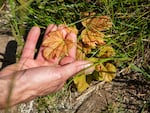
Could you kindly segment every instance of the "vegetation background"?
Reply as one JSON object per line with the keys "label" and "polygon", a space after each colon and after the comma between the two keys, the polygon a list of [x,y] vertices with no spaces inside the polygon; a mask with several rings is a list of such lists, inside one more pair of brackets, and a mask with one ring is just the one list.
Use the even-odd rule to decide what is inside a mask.
{"label": "vegetation background", "polygon": [[[55,113],[64,112],[71,113],[69,112],[80,113],[98,113],[102,112],[111,113],[130,113],[128,112],[146,113],[150,112],[150,87],[149,89],[150,81],[150,0],[5,0],[0,0],[0,11],[1,17],[5,18],[8,22],[1,24],[9,29],[9,33],[14,36],[16,41],[17,41],[18,47],[22,48],[24,44],[24,40],[23,39],[32,26],[39,25],[42,30],[41,38],[46,28],[50,24],[66,24],[70,26],[75,24],[79,28],[81,28],[81,20],[84,19],[81,14],[81,12],[96,12],[97,15],[105,15],[110,16],[113,26],[107,33],[109,36],[106,41],[107,43],[112,45],[115,50],[117,58],[118,57],[130,59],[116,62],[117,72],[117,77],[110,83],[106,83],[100,82],[96,83],[94,82],[88,90],[80,94],[73,90],[68,86],[62,89],[60,92],[43,97],[38,98],[34,103],[35,110],[39,112],[44,112]],[[6,5],[8,5],[9,11],[10,16],[5,16],[2,10],[6,9]],[[17,56],[18,60],[21,52],[22,51],[18,51]],[[88,103],[92,103],[91,107],[87,108]],[[104,100],[108,101],[104,104],[102,104]],[[99,100],[94,102],[93,100]],[[37,49],[39,47],[37,44]]]}

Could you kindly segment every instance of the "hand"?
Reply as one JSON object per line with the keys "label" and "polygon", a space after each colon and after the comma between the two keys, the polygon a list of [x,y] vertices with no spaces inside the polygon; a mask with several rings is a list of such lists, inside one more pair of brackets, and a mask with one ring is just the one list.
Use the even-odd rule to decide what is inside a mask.
{"label": "hand", "polygon": [[[65,57],[60,61],[59,58],[51,59],[48,61],[43,58],[42,53],[43,47],[41,47],[37,56],[34,60],[34,57],[36,44],[40,34],[40,30],[39,27],[33,27],[30,31],[28,35],[27,40],[24,47],[20,61],[17,63],[9,66],[3,69],[0,73],[0,80],[1,84],[0,85],[0,89],[3,89],[0,93],[0,104],[1,108],[6,107],[7,96],[9,95],[9,91],[10,89],[8,86],[14,82],[13,85],[10,101],[11,106],[19,103],[22,102],[28,101],[35,98],[35,97],[50,94],[48,93],[54,92],[62,88],[67,79],[71,77],[80,71],[90,66],[92,64],[86,61],[75,61],[76,50],[76,46],[74,45],[69,52],[69,55]],[[45,33],[44,37],[50,32],[54,31],[58,29],[60,30],[64,30],[62,27],[54,25],[49,25]],[[76,43],[76,35],[70,32],[69,37],[72,37],[72,41]],[[2,97],[1,95],[6,95]],[[8,91],[3,91],[3,90],[7,90]],[[93,70],[92,68],[91,71]]]}

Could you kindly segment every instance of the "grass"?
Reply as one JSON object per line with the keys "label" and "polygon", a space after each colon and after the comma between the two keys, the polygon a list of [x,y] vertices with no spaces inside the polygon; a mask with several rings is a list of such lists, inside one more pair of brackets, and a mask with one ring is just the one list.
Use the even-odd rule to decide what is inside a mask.
{"label": "grass", "polygon": [[146,0],[27,0],[29,1],[23,0],[8,0],[11,7],[11,11],[12,17],[10,21],[10,27],[11,25],[13,35],[15,36],[19,46],[23,46],[24,42],[22,41],[22,37],[29,31],[32,26],[37,25],[42,29],[42,36],[44,31],[48,25],[52,23],[55,24],[59,24],[76,25],[79,29],[81,26],[81,20],[84,19],[81,14],[81,12],[95,12],[99,15],[107,15],[111,17],[113,23],[113,27],[106,33],[110,35],[106,40],[108,44],[112,45],[116,52],[116,57],[123,58],[129,58],[132,60],[120,61],[117,65],[118,69],[130,68],[133,71],[140,73],[148,80],[150,80],[150,69],[149,57],[146,55],[150,48],[150,32],[149,28],[150,24],[150,13],[149,9],[150,7],[150,3]]}
{"label": "grass", "polygon": [[[107,43],[112,45],[115,49],[118,57],[128,57],[132,59],[130,62],[127,62],[127,65],[133,66],[129,64],[132,63],[134,64],[136,60],[140,57],[142,57],[141,65],[142,63],[143,67],[147,60],[146,59],[144,55],[145,48],[149,47],[150,36],[149,35],[150,33],[148,24],[149,25],[150,24],[149,17],[150,11],[148,10],[150,6],[150,5],[147,0],[123,0],[118,1],[114,0],[100,0],[102,1],[95,0],[91,2],[92,1],[78,0],[75,1],[71,0],[50,0],[52,1],[46,0],[35,0],[37,1],[31,0],[25,2],[25,0],[18,0],[15,2],[16,6],[15,8],[12,2],[15,0],[9,0],[12,7],[11,6],[13,18],[11,22],[12,29],[18,43],[22,45],[21,39],[20,39],[32,26],[36,25],[40,26],[43,31],[45,30],[48,25],[52,23],[55,24],[61,24],[74,25],[74,23],[77,27],[81,27],[80,22],[83,18],[81,14],[81,12],[96,12],[98,16],[99,15],[109,15],[111,18],[113,23],[113,27],[108,33],[111,37],[107,39]],[[150,66],[147,63],[147,66],[143,68],[146,72],[146,76],[149,74],[148,71]],[[141,67],[136,67],[139,68]]]}

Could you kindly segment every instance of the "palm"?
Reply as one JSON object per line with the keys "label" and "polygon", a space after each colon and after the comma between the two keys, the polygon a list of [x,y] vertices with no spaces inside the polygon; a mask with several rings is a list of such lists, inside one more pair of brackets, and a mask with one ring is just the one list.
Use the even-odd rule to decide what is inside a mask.
{"label": "palm", "polygon": [[[7,67],[7,68],[2,71],[5,73],[9,73],[7,74],[14,72],[18,70],[30,69],[30,68],[46,66],[54,66],[54,64],[57,68],[58,64],[58,59],[52,59],[49,61],[45,60],[42,55],[42,50],[43,48],[41,47],[37,56],[35,60],[34,58],[35,52],[34,53],[36,45],[36,44],[40,34],[40,29],[37,27],[35,27],[31,29],[28,35],[27,40],[22,53],[21,58],[19,62],[13,65]],[[72,48],[69,53],[69,56],[66,57],[61,60],[61,64],[64,64],[72,62],[74,60],[75,56],[76,47],[72,47]],[[45,35],[50,32],[55,30],[58,29],[56,25],[49,25],[45,33]],[[75,43],[76,39],[76,36],[73,35],[72,38],[72,39]]]}

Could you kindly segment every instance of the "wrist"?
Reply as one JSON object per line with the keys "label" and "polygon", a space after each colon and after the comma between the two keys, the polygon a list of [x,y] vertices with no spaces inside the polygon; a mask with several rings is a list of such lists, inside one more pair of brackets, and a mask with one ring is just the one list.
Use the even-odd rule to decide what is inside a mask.
{"label": "wrist", "polygon": [[35,91],[31,88],[31,84],[29,80],[27,78],[25,73],[27,72],[25,71],[19,71],[19,72],[11,74],[12,75],[8,75],[0,78],[0,106],[1,106],[0,108],[4,108],[18,104],[24,102],[26,102],[36,97],[37,96]]}

